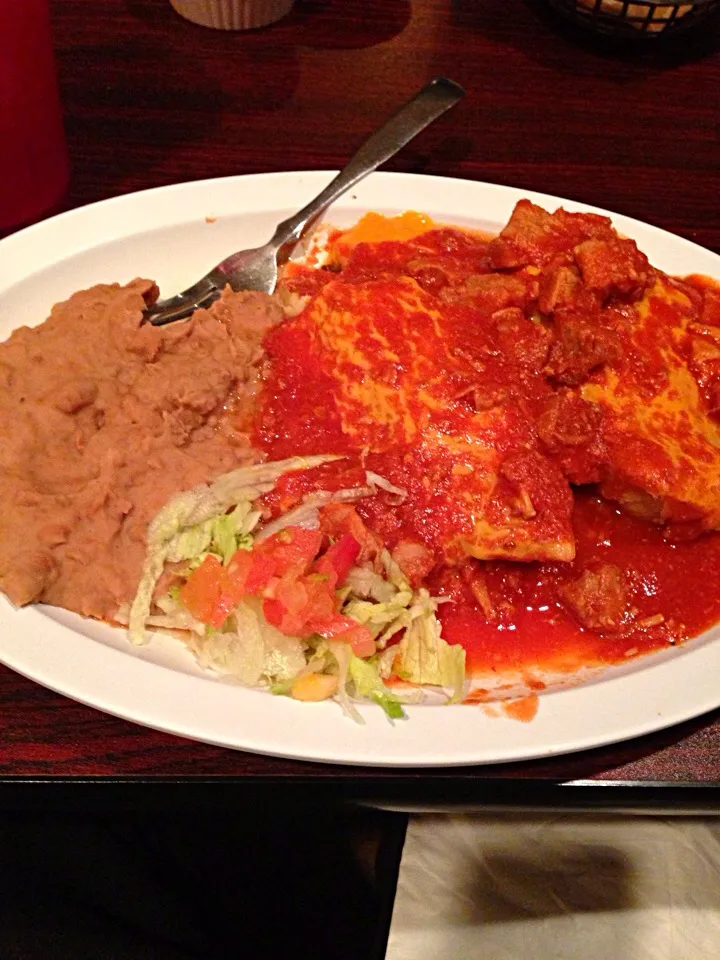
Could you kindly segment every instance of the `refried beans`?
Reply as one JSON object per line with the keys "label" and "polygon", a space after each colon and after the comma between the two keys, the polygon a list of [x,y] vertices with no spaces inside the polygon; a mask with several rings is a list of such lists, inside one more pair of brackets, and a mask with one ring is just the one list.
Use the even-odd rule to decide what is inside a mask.
{"label": "refried beans", "polygon": [[127,285],[96,285],[55,306],[49,318],[39,327],[17,329],[0,348],[0,588],[16,605],[44,602],[110,621],[134,595],[145,554],[147,524],[172,495],[243,464],[263,459],[250,445],[246,431],[255,400],[263,334],[284,316],[278,300],[261,293],[226,293],[208,310],[198,310],[189,321],[158,328],[142,323],[143,307],[158,294],[152,281],[136,280]]}

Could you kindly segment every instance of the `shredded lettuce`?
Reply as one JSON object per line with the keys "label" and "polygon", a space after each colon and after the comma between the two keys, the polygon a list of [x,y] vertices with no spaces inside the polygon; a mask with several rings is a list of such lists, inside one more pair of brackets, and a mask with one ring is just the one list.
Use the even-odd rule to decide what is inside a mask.
{"label": "shredded lettuce", "polygon": [[128,632],[131,642],[137,645],[144,643],[146,638],[145,627],[150,614],[154,590],[155,586],[163,571],[168,551],[166,544],[159,544],[149,551],[144,564],[140,581],[130,609]]}
{"label": "shredded lettuce", "polygon": [[326,646],[335,659],[338,673],[338,691],[335,698],[347,716],[359,724],[365,724],[362,716],[354,705],[348,691],[348,682],[350,674],[350,666],[353,655],[350,647],[347,643],[327,641]]}
{"label": "shredded lettuce", "polygon": [[178,562],[204,555],[208,552],[211,544],[213,531],[213,520],[208,520],[177,533],[167,545],[166,558],[167,562]]}
{"label": "shredded lettuce", "polygon": [[[385,578],[368,568],[354,567],[348,575],[342,610],[344,614],[367,626],[376,641],[378,656],[370,668],[379,683],[394,671],[409,683],[442,686],[451,689],[450,703],[462,699],[465,680],[465,652],[462,647],[449,645],[441,635],[441,626],[435,612],[444,598],[432,598],[426,589],[412,590],[400,568],[385,549],[380,556]],[[400,643],[386,650],[387,643],[402,631]]]}
{"label": "shredded lettuce", "polygon": [[252,505],[246,501],[238,504],[232,512],[216,517],[211,521],[212,527],[211,550],[219,555],[225,565],[229,564],[232,557],[238,549],[251,549],[253,541],[252,531],[260,518],[260,512],[252,510]]}
{"label": "shredded lettuce", "polygon": [[237,606],[228,622],[228,626],[203,636],[194,634],[188,643],[200,665],[217,673],[234,677],[251,686],[291,682],[306,665],[305,644],[300,639],[286,636],[266,622],[259,612],[250,603],[242,603]]}
{"label": "shredded lettuce", "polygon": [[406,590],[410,588],[407,580],[400,567],[392,557],[388,550],[383,549],[380,554],[380,560],[388,580],[393,585],[400,590]]}
{"label": "shredded lettuce", "polygon": [[[441,635],[441,626],[436,614],[437,608],[444,599],[431,597],[428,591],[422,588],[415,592],[411,590],[403,576],[386,563],[385,568],[393,574],[397,587],[381,578],[383,584],[382,595],[387,597],[392,590],[390,600],[380,601],[370,598],[379,594],[378,584],[368,571],[357,568],[351,572],[347,581],[353,586],[343,605],[343,613],[368,627],[372,633],[379,651],[374,672],[380,681],[394,672],[410,683],[451,688],[450,703],[462,699],[465,680],[465,651],[461,646],[449,645]],[[387,642],[402,630],[400,643],[386,650]],[[355,595],[356,591],[365,595],[366,599],[360,599]]]}
{"label": "shredded lettuce", "polygon": [[377,660],[378,674],[382,679],[386,679],[397,672],[395,668],[395,662],[398,651],[397,645],[393,645],[377,653]]}
{"label": "shredded lettuce", "polygon": [[366,480],[371,484],[379,487],[391,495],[390,502],[395,505],[401,505],[407,498],[407,491],[394,485],[383,477],[371,471],[366,471]]}
{"label": "shredded lettuce", "polygon": [[412,620],[412,614],[409,605],[412,599],[412,593],[398,593],[394,599],[387,603],[350,599],[343,605],[343,613],[368,627],[379,648],[384,648],[391,637],[400,630],[409,626]]}
{"label": "shredded lettuce", "polygon": [[359,597],[373,600],[382,603],[390,603],[396,595],[398,589],[370,568],[355,567],[350,570],[346,579],[344,589],[347,595],[354,594]]}
{"label": "shredded lettuce", "polygon": [[285,635],[267,622],[262,622],[262,628],[266,651],[265,661],[263,667],[263,677],[269,681],[292,681],[306,664],[306,645],[304,641],[298,638]]}
{"label": "shredded lettuce", "polygon": [[232,512],[208,519],[178,532],[169,542],[166,557],[167,562],[191,561],[191,568],[198,565],[209,554],[216,555],[226,566],[238,549],[251,549],[253,541],[251,533],[259,519],[260,513],[252,510],[252,506],[248,501],[238,504]]}
{"label": "shredded lettuce", "polygon": [[370,699],[379,705],[390,719],[402,719],[406,716],[398,697],[387,688],[379,675],[377,664],[369,660],[364,660],[352,654],[349,665],[349,676],[356,694],[360,697]]}
{"label": "shredded lettuce", "polygon": [[351,569],[347,579],[348,594],[343,598],[343,613],[348,616],[367,626],[373,635],[379,649],[383,649],[391,637],[400,630],[409,627],[413,617],[411,610],[414,598],[413,592],[399,567],[394,562],[387,551],[382,550],[381,561],[389,579],[386,579],[370,569],[358,567]]}
{"label": "shredded lettuce", "polygon": [[[400,641],[397,650],[396,667],[400,676],[411,683],[442,686],[453,690],[449,702],[454,704],[463,698],[465,679],[465,650],[461,645],[449,645],[441,636],[441,628],[432,605],[438,603],[428,596],[422,597],[418,607],[425,606],[412,620]],[[428,592],[420,590],[420,595]]]}
{"label": "shredded lettuce", "polygon": [[239,604],[230,619],[234,622],[228,628],[216,631],[208,637],[191,637],[190,645],[200,665],[222,675],[230,675],[251,686],[260,685],[267,653],[259,619],[256,613],[244,604]]}

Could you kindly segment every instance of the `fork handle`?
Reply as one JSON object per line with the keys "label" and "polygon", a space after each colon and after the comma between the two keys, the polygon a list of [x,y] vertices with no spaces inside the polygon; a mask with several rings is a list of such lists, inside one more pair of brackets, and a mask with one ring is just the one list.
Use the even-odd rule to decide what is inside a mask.
{"label": "fork handle", "polygon": [[344,168],[318,196],[294,215],[279,224],[271,241],[272,245],[278,248],[298,240],[308,224],[318,216],[339,197],[393,156],[421,131],[458,102],[465,94],[464,89],[449,79],[439,77],[434,79],[395,112],[387,122],[367,139]]}

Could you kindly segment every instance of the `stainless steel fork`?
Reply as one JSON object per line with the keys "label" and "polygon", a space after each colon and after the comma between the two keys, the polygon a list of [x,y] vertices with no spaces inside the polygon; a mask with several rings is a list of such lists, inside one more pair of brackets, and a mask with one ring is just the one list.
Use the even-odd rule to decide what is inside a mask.
{"label": "stainless steel fork", "polygon": [[336,199],[393,156],[422,130],[458,102],[464,95],[464,89],[449,79],[440,77],[434,79],[395,112],[391,118],[368,138],[345,167],[320,194],[297,213],[278,225],[270,241],[263,246],[234,253],[225,259],[194,285],[173,297],[158,301],[145,311],[145,319],[153,325],[163,325],[189,316],[196,308],[211,305],[228,283],[233,290],[255,290],[273,293],[277,283],[279,266],[288,259],[293,246],[306,229]]}

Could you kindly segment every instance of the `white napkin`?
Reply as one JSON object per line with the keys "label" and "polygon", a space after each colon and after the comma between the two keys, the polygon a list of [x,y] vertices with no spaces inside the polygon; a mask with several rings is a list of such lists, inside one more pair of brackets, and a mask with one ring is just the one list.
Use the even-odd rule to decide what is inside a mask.
{"label": "white napkin", "polygon": [[720,819],[565,815],[543,816],[493,816],[420,815],[411,817],[402,858],[386,960],[663,960],[720,960]]}

